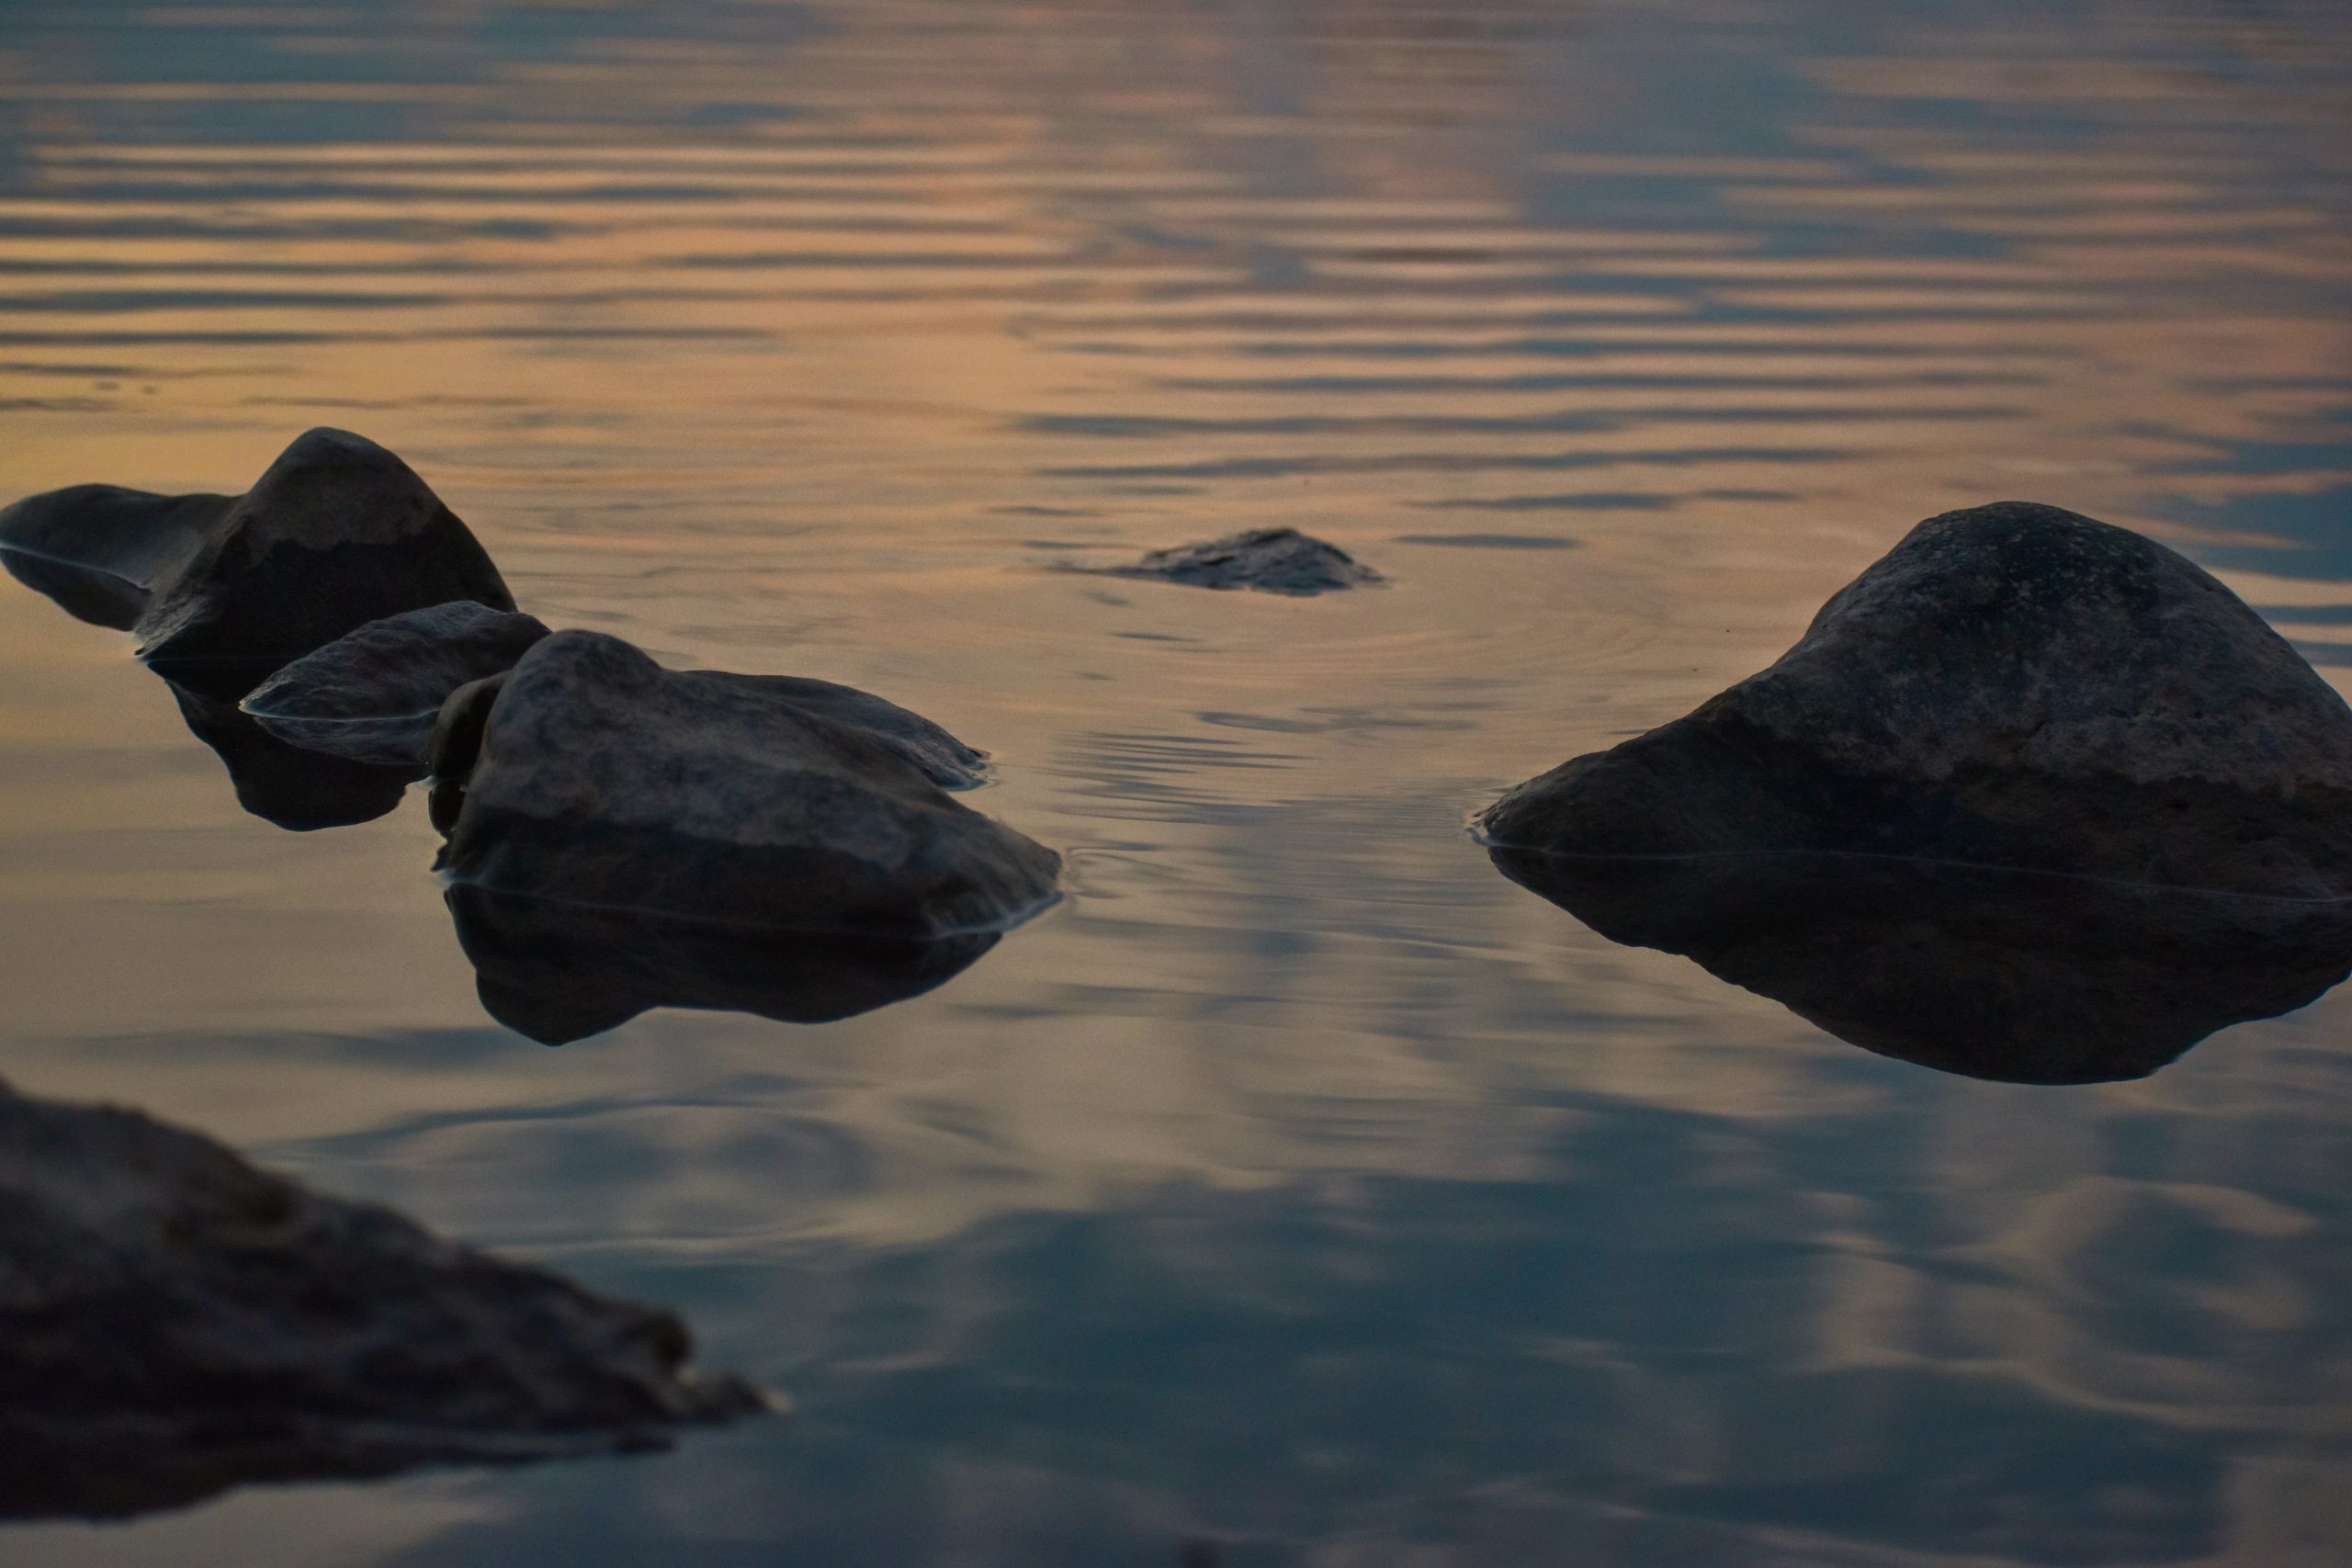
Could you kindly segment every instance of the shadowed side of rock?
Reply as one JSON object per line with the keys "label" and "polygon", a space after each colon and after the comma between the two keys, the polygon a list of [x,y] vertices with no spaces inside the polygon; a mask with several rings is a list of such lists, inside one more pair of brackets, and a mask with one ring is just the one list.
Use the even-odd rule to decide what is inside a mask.
{"label": "shadowed side of rock", "polygon": [[38,1101],[0,1086],[0,1517],[122,1516],[188,1503],[245,1482],[372,1476],[434,1462],[504,1462],[662,1446],[680,1425],[731,1418],[763,1407],[748,1385],[686,1372],[688,1335],[671,1313],[597,1297],[552,1273],[504,1262],[436,1238],[390,1210],[318,1196],[256,1168],[212,1141],[128,1111]]}
{"label": "shadowed side of rock", "polygon": [[2291,648],[2222,585],[2178,555],[2140,536],[2050,507],[2011,502],[1932,518],[1825,606],[1802,641],[1777,663],[1679,719],[1606,752],[1578,758],[1511,791],[1480,817],[1480,831],[1493,846],[1576,854],[1629,855],[1807,850],[1907,855],[2301,898],[2352,895],[2352,708]]}
{"label": "shadowed side of rock", "polygon": [[1052,901],[1059,856],[949,798],[893,738],[838,722],[775,683],[707,672],[669,672],[626,642],[575,630],[542,640],[505,676],[453,694],[435,739],[436,816],[450,836],[441,863],[455,881],[508,894],[796,931],[921,941],[1005,928]]}

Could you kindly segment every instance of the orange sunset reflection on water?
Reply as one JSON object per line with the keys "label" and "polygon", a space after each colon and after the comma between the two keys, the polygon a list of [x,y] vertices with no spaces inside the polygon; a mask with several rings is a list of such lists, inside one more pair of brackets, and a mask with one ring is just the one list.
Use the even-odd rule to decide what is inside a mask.
{"label": "orange sunset reflection on water", "polygon": [[[2320,1562],[2352,1551],[2347,1000],[2231,1030],[2145,1081],[2063,1091],[1965,1082],[1864,1055],[1668,953],[1614,946],[1495,875],[1461,825],[1502,785],[1675,716],[1780,654],[1823,600],[1928,513],[2017,496],[2142,528],[2210,566],[2352,691],[2352,25],[2331,5],[1510,4],[925,0],[148,6],[21,0],[0,21],[0,499],[80,481],[235,491],[306,426],[351,427],[401,453],[481,536],[532,613],[628,637],[667,662],[842,680],[916,707],[995,755],[979,807],[1067,855],[1069,900],[933,995],[820,1029],[673,1010],[551,1053],[486,1021],[440,900],[422,802],[368,826],[295,836],[250,818],[119,639],[0,584],[1,1076],[32,1092],[126,1100],[446,1229],[681,1308],[713,1361],[791,1390],[807,1415],[642,1463],[261,1492],[123,1528],[11,1530],[26,1562],[552,1563],[594,1530],[610,1561],[1165,1562],[1194,1534],[1249,1564]],[[1245,527],[1291,525],[1340,544],[1393,585],[1307,602],[1070,573]]]}

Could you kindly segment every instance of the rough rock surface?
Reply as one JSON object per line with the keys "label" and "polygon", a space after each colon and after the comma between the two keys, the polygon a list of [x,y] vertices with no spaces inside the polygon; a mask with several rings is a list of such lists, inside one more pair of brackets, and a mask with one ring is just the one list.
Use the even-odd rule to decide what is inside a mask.
{"label": "rough rock surface", "polygon": [[828,1023],[933,990],[969,966],[1001,939],[990,931],[922,942],[839,936],[583,906],[459,885],[446,893],[461,947],[477,970],[477,989],[486,1011],[504,1025],[544,1044],[562,1044],[610,1030],[650,1010],[664,1007],[740,1011],[790,1023]]}
{"label": "rough rock surface", "polygon": [[630,645],[598,634],[567,630],[537,643],[503,679],[462,689],[447,704],[433,758],[443,791],[462,790],[441,863],[455,881],[506,893],[783,929],[924,940],[1006,927],[1052,901],[1058,856],[951,799],[902,752],[870,732],[841,724],[754,680],[665,671]]}
{"label": "rough rock surface", "polygon": [[[942,790],[975,788],[986,780],[987,756],[920,715],[855,688],[808,678],[754,675],[712,671],[665,671],[688,688],[703,683],[766,705],[792,708],[816,720],[858,731],[907,761]],[[503,671],[454,691],[437,718],[426,755],[433,773],[448,781],[461,783],[478,749],[482,728],[503,685]]]}
{"label": "rough rock surface", "polygon": [[1687,955],[1720,978],[1771,998],[1836,1036],[1876,1053],[1967,1076],[2025,1083],[2079,1083],[2145,1077],[2223,1026],[2303,1008],[2352,974],[2352,908],[2331,903],[2210,894],[2078,877],[1877,857],[1773,852],[1675,858],[1584,857],[1497,850],[1492,857],[1503,874],[1555,903],[1611,941]]}
{"label": "rough rock surface", "polygon": [[509,670],[549,628],[534,617],[461,601],[375,620],[285,666],[245,696],[240,706],[273,736],[306,750],[369,763],[424,771],[440,708],[456,689]]}
{"label": "rough rock surface", "polygon": [[1385,581],[1382,576],[1333,546],[1286,527],[1246,531],[1213,542],[1153,551],[1133,565],[1108,570],[1108,575],[1155,579],[1219,590],[1251,590],[1291,596],[1308,596]]}
{"label": "rough rock surface", "polygon": [[176,576],[234,503],[232,497],[205,494],[168,496],[91,483],[30,496],[0,510],[0,560],[16,578],[50,597],[78,619],[119,630],[130,630],[146,611],[157,585]]}
{"label": "rough rock surface", "polygon": [[143,656],[157,664],[231,660],[281,665],[378,618],[467,599],[497,610],[513,610],[514,602],[492,561],[469,530],[400,458],[362,436],[320,428],[295,440],[248,492],[220,513],[188,558],[156,586],[135,626]]}
{"label": "rough rock surface", "polygon": [[2308,897],[2352,897],[2352,709],[2290,647],[2222,584],[2176,553],[2132,533],[2046,506],[2009,502],[1931,518],[1824,607],[1801,642],[1774,665],[1677,720],[1606,752],[1577,759],[1510,792],[1479,818],[1490,845],[1565,854],[1691,854],[1766,849],[1861,852],[2094,874],[2171,886]]}
{"label": "rough rock surface", "polygon": [[552,1273],[500,1261],[435,1237],[390,1210],[317,1196],[255,1168],[219,1144],[127,1111],[43,1102],[0,1087],[0,1517],[120,1516],[189,1502],[248,1481],[369,1476],[433,1462],[502,1462],[661,1446],[673,1427],[760,1409],[748,1386],[686,1373],[687,1334],[670,1313],[596,1297]]}
{"label": "rough rock surface", "polygon": [[792,706],[815,718],[859,731],[902,758],[940,788],[953,791],[974,788],[985,781],[987,754],[968,746],[934,722],[879,697],[853,687],[809,678],[758,675],[712,671],[677,671],[688,684],[704,682],[728,686],[763,701]]}

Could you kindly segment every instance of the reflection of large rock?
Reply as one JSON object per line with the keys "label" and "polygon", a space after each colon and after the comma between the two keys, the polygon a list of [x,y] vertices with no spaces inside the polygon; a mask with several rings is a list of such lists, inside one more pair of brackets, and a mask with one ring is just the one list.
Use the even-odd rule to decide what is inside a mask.
{"label": "reflection of large rock", "polygon": [[674,1426],[750,1413],[761,1401],[748,1387],[685,1373],[687,1334],[670,1313],[595,1297],[551,1273],[505,1263],[435,1238],[390,1211],[317,1196],[253,1168],[220,1145],[129,1111],[29,1100],[0,1086],[0,1517],[125,1515],[188,1502],[248,1481],[373,1476],[428,1462],[500,1462],[657,1447]]}
{"label": "reflection of large rock", "polygon": [[2352,973],[2352,909],[2341,904],[2199,892],[2073,876],[1870,856],[1776,853],[1633,858],[1564,856],[1497,849],[1497,867],[1615,942],[1687,955],[1721,978],[1779,1001],[1817,1026],[1866,1049],[1965,1076],[2032,1083],[2075,1083],[2144,1077],[2217,1030],[2304,1007]]}
{"label": "reflection of large rock", "polygon": [[458,687],[504,672],[549,630],[533,616],[462,602],[417,610],[369,623],[287,665],[246,695],[240,706],[272,735],[306,750],[360,761],[424,771],[440,707]]}
{"label": "reflection of large rock", "polygon": [[441,863],[456,881],[501,892],[777,928],[924,940],[1010,925],[1052,900],[1058,856],[948,798],[892,739],[844,724],[757,680],[667,671],[626,642],[572,630],[542,640],[498,683],[465,688],[449,700],[434,753],[444,791],[464,791]]}
{"label": "reflection of large rock", "polygon": [[1493,845],[1561,852],[1640,854],[1804,849],[1916,855],[2229,890],[2301,896],[2352,895],[2352,710],[2289,646],[2221,584],[2177,554],[2136,535],[2049,507],[2010,502],[1934,517],[1826,605],[1802,641],[1777,663],[1676,721],[1602,753],[1577,759],[1512,791],[1483,814],[1480,828]]}
{"label": "reflection of large rock", "polygon": [[159,497],[102,486],[83,486],[28,498],[0,513],[0,547],[12,571],[84,619],[135,629],[150,661],[171,667],[234,661],[264,673],[369,622],[414,609],[469,599],[502,611],[514,606],[495,568],[469,530],[398,457],[358,435],[320,428],[297,438],[243,497]]}
{"label": "reflection of large rock", "polygon": [[409,784],[422,775],[422,766],[386,766],[299,748],[277,738],[239,708],[232,685],[226,693],[166,682],[191,732],[217,753],[226,767],[240,805],[250,813],[282,828],[299,831],[356,824],[386,815],[399,806]]}
{"label": "reflection of large rock", "polygon": [[167,496],[91,483],[28,497],[0,511],[0,560],[14,576],[53,600],[78,619],[119,630],[130,629],[145,612],[157,584],[176,576],[234,503],[234,498],[205,494]]}
{"label": "reflection of large rock", "polygon": [[822,1023],[865,1012],[930,991],[967,967],[1001,940],[992,931],[922,942],[812,933],[601,908],[503,894],[460,885],[447,891],[460,944],[478,972],[478,990],[485,1009],[507,1027],[544,1043],[560,1044],[608,1031],[657,1006],[740,1011],[792,1023]]}

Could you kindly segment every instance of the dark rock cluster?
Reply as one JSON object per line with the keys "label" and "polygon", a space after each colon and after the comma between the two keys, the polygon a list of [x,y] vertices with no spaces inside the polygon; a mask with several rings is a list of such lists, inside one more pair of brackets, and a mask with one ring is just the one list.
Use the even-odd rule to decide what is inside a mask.
{"label": "dark rock cluster", "polygon": [[[1055,897],[1059,857],[945,794],[981,783],[984,757],[934,724],[878,697],[823,681],[667,670],[618,638],[550,629],[522,613],[472,534],[398,457],[356,434],[315,430],[295,441],[246,495],[168,497],[92,485],[31,497],[0,512],[0,564],[82,619],[133,632],[194,732],[220,754],[246,808],[289,829],[339,826],[388,813],[430,770],[450,909],[489,1011],[530,1036],[554,1043],[610,1029],[650,1006],[724,1007],[800,1022],[844,1017],[942,985]],[[670,1314],[598,1299],[560,1279],[445,1244],[388,1211],[309,1195],[201,1138],[124,1111],[49,1105],[0,1089],[0,1517],[122,1515],[193,1500],[244,1481],[375,1475],[429,1462],[496,1462],[659,1446],[670,1427],[759,1409],[750,1388],[684,1373],[686,1331]]]}
{"label": "dark rock cluster", "polygon": [[[490,613],[513,612],[514,602],[489,557],[465,525],[398,457],[361,436],[322,428],[298,437],[243,496],[164,496],[104,485],[82,485],[30,497],[0,510],[0,565],[82,620],[132,632],[150,668],[167,682],[192,730],[220,754],[247,810],[298,831],[360,822],[392,810],[421,770],[376,748],[295,744],[238,708],[240,699],[283,666],[384,617],[466,603]],[[357,730],[313,726],[293,739],[309,742]]]}
{"label": "dark rock cluster", "polygon": [[[511,974],[484,988],[542,1038],[577,1038],[582,1018],[622,1020],[649,1005],[721,1005],[749,996],[768,1017],[834,1017],[936,985],[1055,897],[1058,856],[946,795],[983,782],[984,756],[931,721],[871,694],[813,679],[665,669],[618,638],[550,629],[521,612],[471,532],[399,457],[358,435],[317,429],[297,439],[243,497],[168,497],[91,485],[31,497],[0,512],[0,562],[80,616],[137,632],[146,662],[169,681],[191,729],[220,752],[247,808],[291,829],[345,825],[392,810],[413,781],[434,773],[433,817],[448,840],[439,866],[458,886],[499,896],[472,917],[469,952],[515,952],[489,930],[635,939],[639,946],[557,1025],[516,1000]],[[947,944],[942,952],[898,953],[836,976],[801,961],[808,945],[831,942]],[[565,941],[525,943],[545,959]]]}
{"label": "dark rock cluster", "polygon": [[[2050,507],[2009,502],[1931,518],[1829,603],[1786,656],[1675,722],[1520,784],[1476,820],[1498,868],[1617,941],[1681,953],[1869,1050],[1981,1077],[2072,1084],[2149,1073],[2225,1024],[2299,1008],[2352,973],[2352,710],[2262,619],[2192,563],[2143,536]],[[653,1006],[724,1008],[802,1022],[841,1018],[940,986],[1056,897],[1059,856],[948,795],[981,782],[983,756],[923,717],[868,694],[815,680],[666,669],[627,642],[521,615],[481,546],[404,463],[357,435],[310,432],[243,496],[164,497],[94,485],[33,497],[0,512],[0,563],[81,618],[132,631],[253,811],[293,828],[378,816],[430,772],[448,907],[491,1013],[550,1044],[603,1032]],[[201,1139],[121,1111],[45,1105],[0,1089],[0,1515],[132,1513],[254,1478],[374,1474],[435,1460],[502,1461],[643,1446],[672,1426],[755,1409],[748,1388],[689,1377],[678,1322],[440,1242],[389,1212],[311,1196]],[[1149,556],[1115,574],[1300,596],[1382,580],[1329,545],[1276,528]]]}

